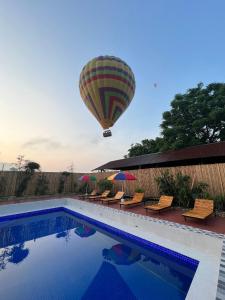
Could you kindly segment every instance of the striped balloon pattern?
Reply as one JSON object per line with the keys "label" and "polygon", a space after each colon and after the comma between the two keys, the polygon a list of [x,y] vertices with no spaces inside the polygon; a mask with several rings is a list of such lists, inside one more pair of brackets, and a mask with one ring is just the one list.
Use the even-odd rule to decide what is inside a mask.
{"label": "striped balloon pattern", "polygon": [[89,61],[84,67],[80,75],[79,87],[81,96],[85,104],[101,125],[103,129],[107,129],[113,126],[114,124],[130,104],[135,92],[135,80],[134,75],[130,67],[125,62],[118,58],[113,56],[100,56]]}

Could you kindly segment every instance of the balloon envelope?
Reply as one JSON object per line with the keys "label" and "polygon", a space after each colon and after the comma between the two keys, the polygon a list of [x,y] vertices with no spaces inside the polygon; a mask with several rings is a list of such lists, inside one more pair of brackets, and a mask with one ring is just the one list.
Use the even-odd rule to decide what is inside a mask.
{"label": "balloon envelope", "polygon": [[81,96],[85,104],[101,125],[103,129],[107,129],[113,126],[114,124],[129,105],[134,95],[135,89],[135,80],[134,75],[130,67],[122,60],[113,56],[100,56],[88,62],[84,67],[80,75],[79,87]]}

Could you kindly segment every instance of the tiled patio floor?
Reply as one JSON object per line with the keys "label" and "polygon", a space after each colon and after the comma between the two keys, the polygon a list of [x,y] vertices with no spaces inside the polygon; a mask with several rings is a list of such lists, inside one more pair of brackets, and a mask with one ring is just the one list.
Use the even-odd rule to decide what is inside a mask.
{"label": "tiled patio floor", "polygon": [[[182,216],[183,210],[182,210],[178,208],[161,212],[160,214],[152,212],[147,213],[149,216],[169,221],[178,223],[195,227],[220,233],[225,234],[225,219],[224,217],[216,216],[217,217],[211,216],[213,217],[208,218],[206,223],[203,221],[190,219],[185,222],[184,218]],[[139,214],[146,215],[146,213],[144,207],[139,205],[139,206],[134,207],[130,208],[121,208],[121,209],[133,212]],[[113,208],[120,209],[120,208],[119,204],[110,204],[109,206]],[[100,200],[95,203],[101,204]]]}

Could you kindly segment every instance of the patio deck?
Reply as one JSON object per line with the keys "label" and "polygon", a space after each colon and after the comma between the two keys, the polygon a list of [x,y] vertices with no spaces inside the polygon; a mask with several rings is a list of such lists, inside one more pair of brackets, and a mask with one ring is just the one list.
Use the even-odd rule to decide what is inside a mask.
{"label": "patio deck", "polygon": [[[159,213],[155,212],[148,212],[148,216],[155,218],[161,219],[177,223],[207,230],[222,234],[225,234],[225,218],[220,216],[219,216],[213,217],[215,216],[209,217],[206,221],[206,222],[199,220],[190,219],[185,222],[184,217],[183,219],[182,213],[185,211],[179,208],[171,208],[173,209],[166,210]],[[146,215],[146,213],[143,205],[141,205],[134,207],[120,208],[120,204],[114,203],[108,206],[119,210],[124,210],[143,215]],[[100,201],[96,201],[97,205],[102,203]],[[107,206],[106,204],[102,204],[102,205]]]}

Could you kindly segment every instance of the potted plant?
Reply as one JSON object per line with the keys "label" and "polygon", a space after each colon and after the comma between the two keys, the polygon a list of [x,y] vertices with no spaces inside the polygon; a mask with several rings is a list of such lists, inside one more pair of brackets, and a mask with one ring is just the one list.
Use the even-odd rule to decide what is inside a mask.
{"label": "potted plant", "polygon": [[143,189],[139,187],[135,189],[135,192],[138,193],[144,193],[144,189]]}

